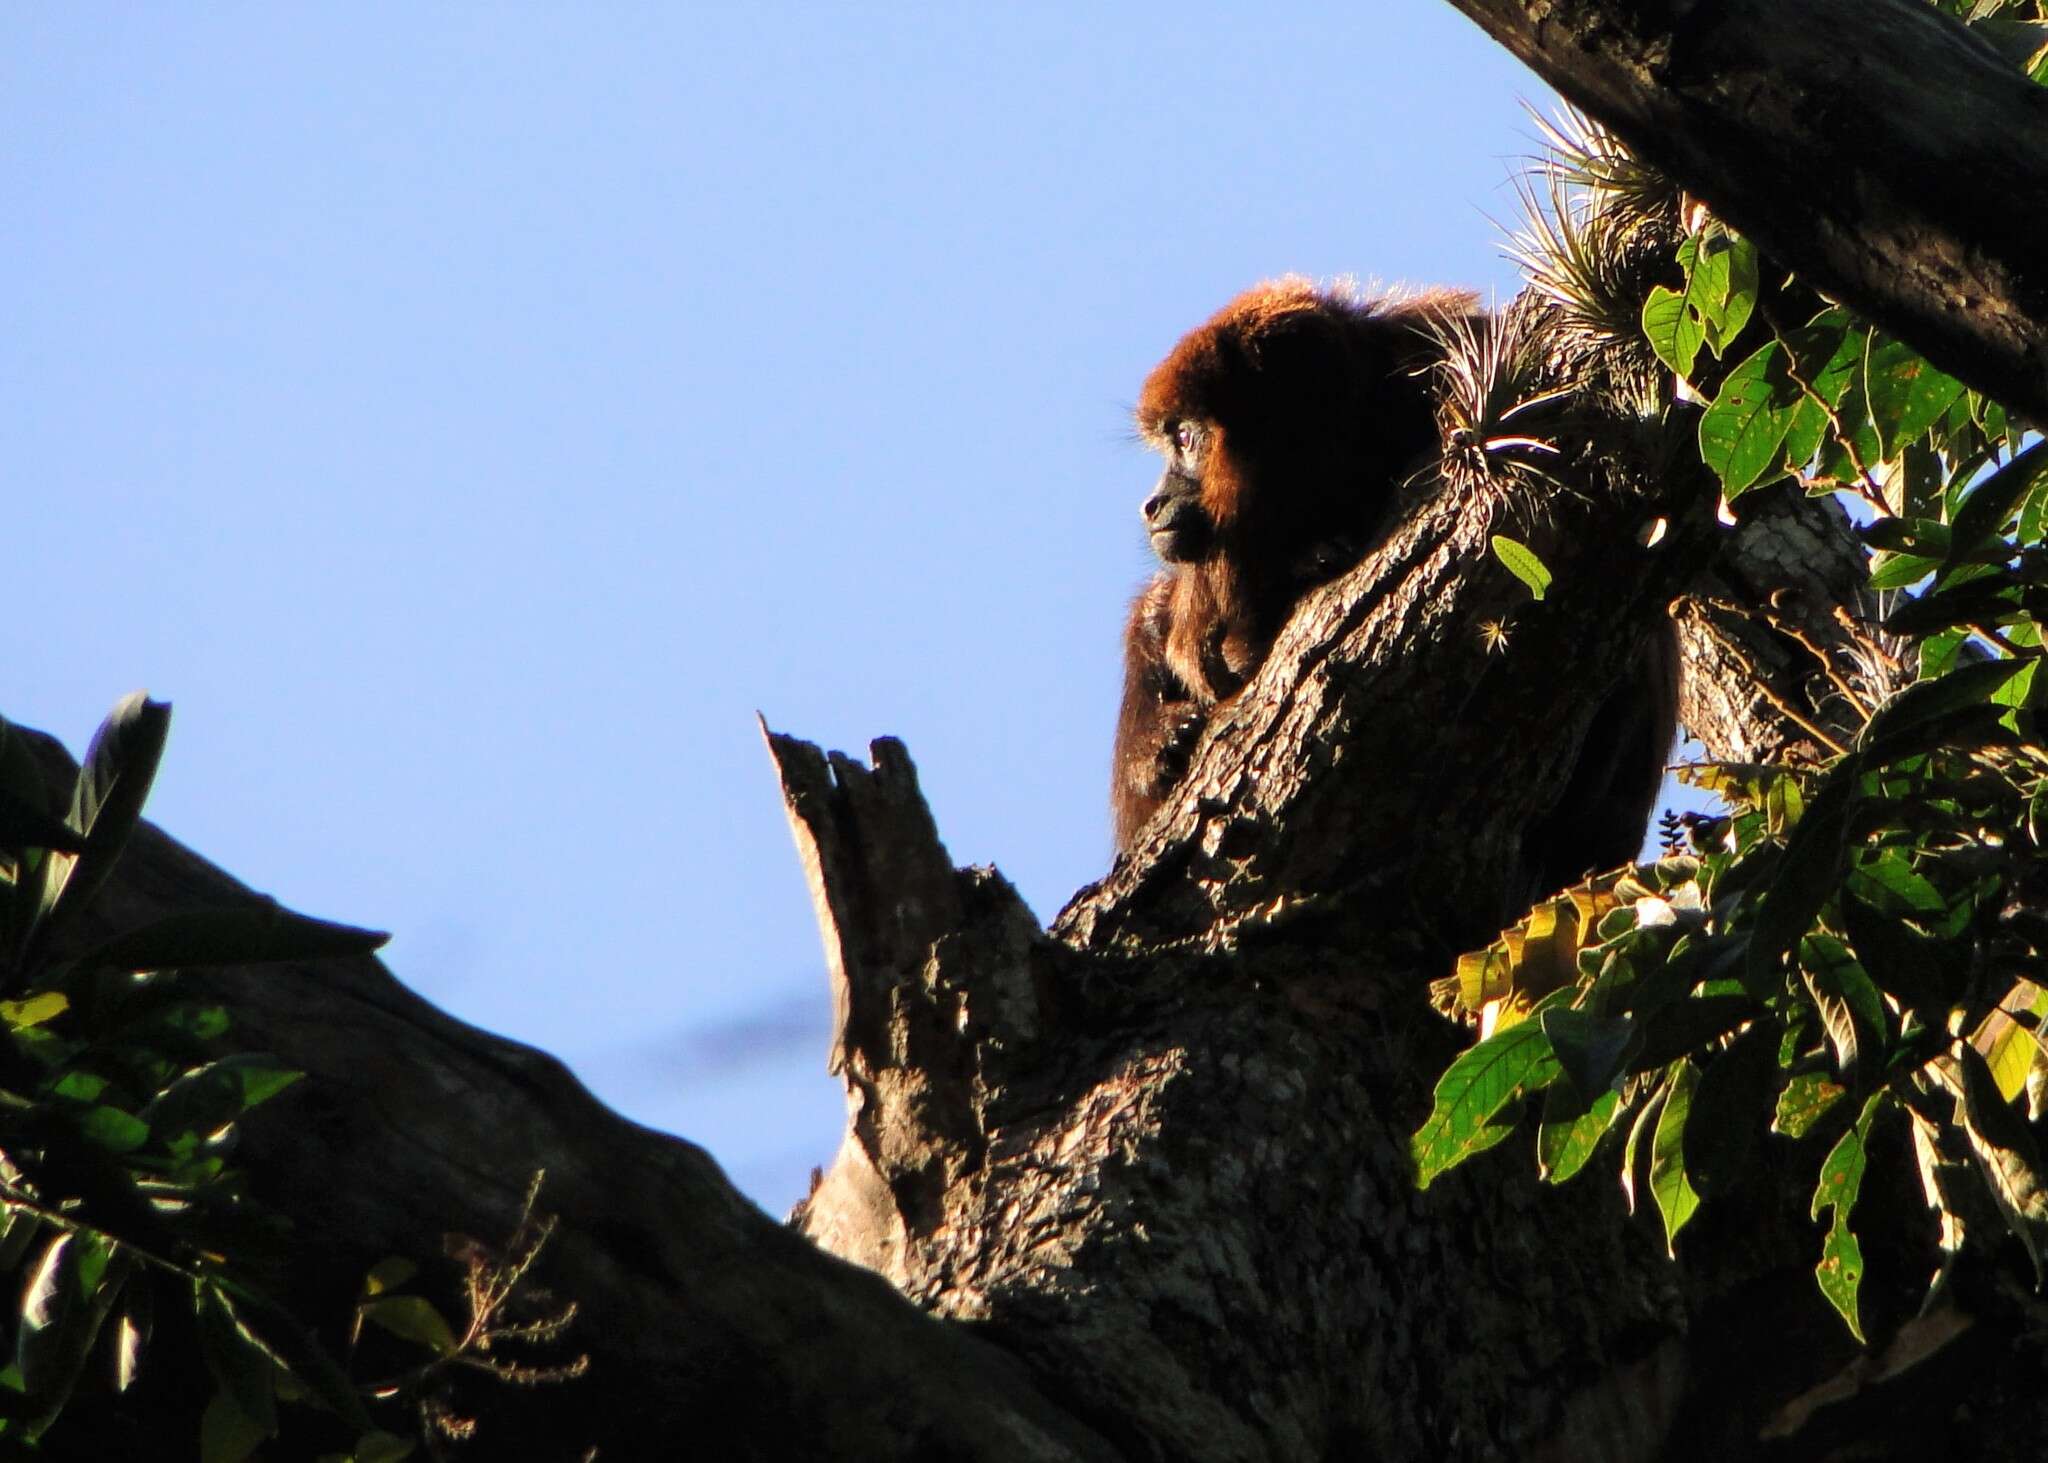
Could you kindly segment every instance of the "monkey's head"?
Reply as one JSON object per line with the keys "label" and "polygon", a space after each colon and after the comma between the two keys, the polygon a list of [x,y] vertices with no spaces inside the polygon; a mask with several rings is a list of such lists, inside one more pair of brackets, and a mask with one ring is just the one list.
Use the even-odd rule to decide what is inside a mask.
{"label": "monkey's head", "polygon": [[1395,304],[1364,301],[1295,278],[1259,286],[1241,295],[1183,339],[1145,381],[1136,411],[1140,434],[1165,457],[1165,471],[1142,509],[1153,548],[1168,563],[1290,564],[1323,543],[1352,539],[1362,549],[1409,464],[1436,441],[1431,397],[1412,371],[1430,348],[1421,327],[1433,309],[1470,309],[1469,296],[1437,296]]}

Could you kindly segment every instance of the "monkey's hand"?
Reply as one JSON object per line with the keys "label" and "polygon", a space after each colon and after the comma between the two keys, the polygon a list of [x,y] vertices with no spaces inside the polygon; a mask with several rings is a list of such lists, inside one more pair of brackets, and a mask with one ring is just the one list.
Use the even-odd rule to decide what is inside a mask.
{"label": "monkey's hand", "polygon": [[1186,776],[1194,749],[1206,724],[1207,716],[1201,709],[1190,707],[1167,724],[1154,759],[1154,797],[1163,797]]}

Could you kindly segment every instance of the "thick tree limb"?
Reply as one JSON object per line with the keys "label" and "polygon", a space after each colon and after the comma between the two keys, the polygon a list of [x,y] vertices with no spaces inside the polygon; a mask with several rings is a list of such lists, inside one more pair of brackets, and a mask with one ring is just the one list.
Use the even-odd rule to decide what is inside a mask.
{"label": "thick tree limb", "polygon": [[[486,1383],[465,1398],[484,1414],[485,1427],[464,1458],[577,1459],[595,1445],[601,1458],[843,1459],[850,1463],[900,1456],[909,1439],[947,1459],[1104,1460],[1117,1455],[1046,1400],[1013,1359],[916,1310],[876,1276],[832,1258],[769,1218],[736,1192],[701,1148],[630,1123],[604,1107],[555,1059],[449,1018],[399,984],[374,958],[186,975],[232,1009],[234,1047],[271,1051],[308,1078],[249,1119],[241,1157],[268,1203],[292,1220],[292,1294],[301,1315],[325,1318],[337,1336],[366,1268],[386,1255],[413,1258],[432,1274],[450,1232],[497,1243],[511,1231],[530,1175],[546,1170],[540,1206],[562,1220],[535,1276],[580,1312],[561,1349],[593,1359],[584,1379],[530,1390]],[[160,1347],[144,1355],[145,1393],[114,1405],[78,1398],[66,1419],[108,1430],[65,1433],[78,1458],[193,1456],[206,1384],[191,1385],[178,1356]],[[248,889],[145,823],[77,938],[82,943],[178,911],[231,902]],[[68,785],[71,761],[46,738],[41,745],[55,781]]]}
{"label": "thick tree limb", "polygon": [[2040,424],[2048,421],[2048,98],[1979,39],[1920,0],[1740,0],[1615,3],[1611,0],[1452,0],[1453,4],[1550,83],[1801,275],[1912,343],[1939,366]]}

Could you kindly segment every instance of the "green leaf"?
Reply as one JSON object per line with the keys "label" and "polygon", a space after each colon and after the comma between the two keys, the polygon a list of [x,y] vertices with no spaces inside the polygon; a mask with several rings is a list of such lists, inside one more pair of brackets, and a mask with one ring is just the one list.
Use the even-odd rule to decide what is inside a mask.
{"label": "green leaf", "polygon": [[143,1351],[153,1332],[154,1291],[151,1276],[144,1271],[126,1285],[116,1326],[113,1358],[115,1391],[124,1393],[138,1375]]}
{"label": "green leaf", "polygon": [[391,1292],[409,1282],[418,1272],[418,1265],[409,1259],[398,1256],[390,1256],[376,1263],[366,1272],[361,1294],[367,1298]]}
{"label": "green leaf", "polygon": [[1685,1126],[1683,1154],[1686,1178],[1702,1197],[1725,1193],[1750,1165],[1759,1136],[1768,1125],[1776,1093],[1778,1028],[1774,1022],[1758,1021],[1713,1058],[1701,1073]]}
{"label": "green leaf", "polygon": [[1896,605],[1883,621],[1885,629],[1900,635],[1914,635],[1956,627],[1996,623],[2022,613],[2027,597],[2024,588],[2010,572],[1985,573],[1980,569],[1947,572],[1936,587]]}
{"label": "green leaf", "polygon": [[1926,555],[1906,554],[1893,554],[1882,557],[1874,566],[1869,579],[1872,589],[1884,590],[1908,588],[1941,568],[1943,560]]}
{"label": "green leaf", "polygon": [[1425,1188],[1443,1172],[1506,1137],[1506,1125],[1490,1126],[1492,1120],[1522,1089],[1543,1086],[1561,1071],[1540,1022],[1525,1020],[1483,1041],[1455,1060],[1436,1085],[1431,1113],[1410,1141],[1419,1188]]}
{"label": "green leaf", "polygon": [[1839,1138],[1821,1166],[1810,1212],[1815,1220],[1831,1208],[1832,1220],[1816,1270],[1816,1280],[1825,1298],[1834,1306],[1858,1341],[1864,1340],[1859,1317],[1859,1295],[1864,1266],[1859,1243],[1849,1223],[1867,1164],[1867,1141],[1872,1122],[1886,1094],[1880,1091],[1868,1099],[1856,1123]]}
{"label": "green leaf", "polygon": [[80,968],[136,972],[160,969],[195,968],[311,960],[369,954],[388,941],[389,934],[316,919],[293,912],[266,897],[257,897],[237,906],[177,913],[103,943],[77,960]]}
{"label": "green leaf", "polygon": [[[1549,1183],[1560,1184],[1575,1176],[1590,1159],[1620,1110],[1618,1093],[1610,1091],[1604,1093],[1584,1112],[1575,1117],[1550,1120],[1547,1116],[1538,1133],[1538,1170]],[[1562,1090],[1554,1086],[1545,1098],[1559,1095]]]}
{"label": "green leaf", "polygon": [[1856,790],[1854,759],[1847,759],[1832,770],[1808,800],[1806,810],[1789,837],[1769,887],[1762,894],[1755,913],[1748,954],[1746,983],[1752,990],[1764,990],[1776,979],[1779,960],[1809,929],[1839,883],[1846,852],[1844,841],[1850,800]]}
{"label": "green leaf", "polygon": [[168,732],[170,707],[136,692],[118,702],[93,737],[76,782],[67,824],[85,836],[86,848],[81,854],[51,853],[45,861],[39,908],[47,938],[47,921],[61,909],[67,914],[86,905],[116,864],[148,794]]}
{"label": "green leaf", "polygon": [[51,814],[38,796],[24,796],[0,782],[0,847],[16,853],[29,847],[76,854],[84,851],[86,841],[63,820]]}
{"label": "green leaf", "polygon": [[1891,846],[1852,864],[1847,876],[1847,888],[1875,908],[1892,915],[1941,914],[1947,910],[1947,901],[1928,879],[1917,871],[1903,852]]}
{"label": "green leaf", "polygon": [[1529,588],[1533,599],[1542,601],[1552,581],[1552,576],[1539,557],[1517,540],[1501,535],[1494,535],[1491,540],[1492,550],[1496,557]]}
{"label": "green leaf", "polygon": [[1665,1004],[1645,1021],[1641,1045],[1630,1063],[1630,1071],[1652,1071],[1706,1048],[1708,1044],[1734,1030],[1759,1013],[1758,1003],[1747,994],[1697,994]]}
{"label": "green leaf", "polygon": [[1786,469],[1798,471],[1812,463],[1832,432],[1835,412],[1862,370],[1863,332],[1854,328],[1846,312],[1833,307],[1817,315],[1807,325],[1789,333],[1785,341],[1792,355],[1784,367],[1800,397],[1788,424],[1783,460]]}
{"label": "green leaf", "polygon": [[1929,1014],[1948,1009],[1966,976],[1970,953],[1958,944],[1922,935],[1898,918],[1883,914],[1861,899],[1845,896],[1838,905],[1843,927],[1861,965],[1880,989],[1898,1000],[1903,1007]]}
{"label": "green leaf", "polygon": [[200,1430],[200,1463],[241,1463],[255,1453],[272,1431],[248,1416],[223,1386],[217,1390],[202,1415]]}
{"label": "green leaf", "polygon": [[1670,1090],[1669,1076],[1651,1098],[1639,1109],[1626,1141],[1620,1178],[1629,1213],[1636,1213],[1636,1182],[1638,1170],[1638,1154],[1645,1136],[1654,1132]]}
{"label": "green leaf", "polygon": [[1941,418],[1962,392],[1961,383],[1932,366],[1908,345],[1892,337],[1873,332],[1866,356],[1864,381],[1873,423],[1877,429],[1883,458],[1889,460],[1897,456],[1907,443],[1921,436]]}
{"label": "green leaf", "polygon": [[117,1296],[126,1268],[109,1278],[112,1242],[97,1233],[81,1231],[52,1235],[32,1272],[22,1298],[15,1357],[25,1399],[32,1406],[25,1431],[30,1438],[38,1436],[56,1420],[72,1393],[103,1322]]}
{"label": "green leaf", "polygon": [[1680,376],[1690,377],[1702,345],[1719,356],[1740,332],[1749,319],[1757,295],[1757,265],[1754,247],[1739,237],[1722,234],[1689,236],[1679,247],[1676,259],[1685,272],[1685,288],[1682,295],[1661,287],[1652,290],[1642,312],[1642,329],[1660,358]]}
{"label": "green leaf", "polygon": [[318,1402],[358,1432],[371,1430],[371,1423],[350,1378],[296,1318],[277,1303],[252,1290],[234,1286],[237,1307],[261,1327],[265,1343],[281,1358],[295,1382],[303,1385]]}
{"label": "green leaf", "polygon": [[1817,934],[1803,938],[1800,947],[1800,967],[1843,1076],[1855,1076],[1859,1065],[1880,1062],[1887,1048],[1887,1014],[1881,993],[1842,943],[1830,936]]}
{"label": "green leaf", "polygon": [[2003,1098],[1983,1057],[1966,1042],[1957,1042],[1953,1051],[1961,1067],[1963,1091],[1958,1113],[1975,1160],[2002,1217],[2029,1256],[2039,1285],[2043,1278],[2043,1249],[2048,1246],[2048,1191],[2043,1188],[2040,1153],[2025,1118]]}
{"label": "green leaf", "polygon": [[1663,286],[1652,288],[1644,305],[1641,318],[1642,329],[1659,359],[1678,376],[1688,379],[1692,373],[1702,338],[1699,322],[1686,308],[1684,296]]}
{"label": "green leaf", "polygon": [[2048,1018],[2048,989],[2022,980],[2008,989],[1973,1040],[1980,1048],[2002,1098],[2009,1102],[2019,1097],[2029,1074],[2044,1058],[2039,1031],[2042,1018]]}
{"label": "green leaf", "polygon": [[68,998],[60,992],[44,991],[18,1001],[0,1001],[0,1017],[11,1030],[18,1031],[40,1025],[62,1014],[69,1006]]}
{"label": "green leaf", "polygon": [[101,1104],[82,1109],[73,1116],[73,1120],[82,1136],[97,1147],[111,1153],[119,1154],[131,1152],[148,1141],[150,1134],[149,1125],[133,1115],[113,1106]]}
{"label": "green leaf", "polygon": [[303,1074],[277,1065],[275,1059],[255,1052],[229,1056],[184,1074],[147,1104],[142,1111],[151,1131],[166,1142],[186,1133],[208,1135],[296,1082]]}
{"label": "green leaf", "polygon": [[1781,453],[1803,395],[1785,368],[1783,345],[1771,340],[1731,370],[1700,420],[1697,436],[1703,460],[1720,478],[1725,495],[1732,500],[1757,483],[1777,476]]}
{"label": "green leaf", "polygon": [[446,1321],[435,1307],[423,1297],[412,1295],[391,1295],[361,1303],[360,1314],[367,1320],[398,1336],[424,1347],[441,1356],[452,1356],[459,1348],[459,1342]]}
{"label": "green leaf", "polygon": [[49,1237],[30,1271],[22,1294],[14,1360],[21,1373],[23,1390],[31,1400],[42,1401],[48,1394],[54,1377],[66,1370],[66,1359],[60,1354],[66,1313],[78,1304],[77,1290],[66,1270],[74,1245],[84,1243],[74,1232],[60,1231]]}
{"label": "green leaf", "polygon": [[1898,553],[1915,553],[1947,560],[1954,543],[1954,538],[1948,525],[1932,519],[1891,517],[1878,519],[1860,529],[1860,537],[1872,548]]}
{"label": "green leaf", "polygon": [[381,1430],[364,1433],[357,1441],[349,1463],[399,1463],[412,1456],[415,1450],[415,1442]]}
{"label": "green leaf", "polygon": [[1881,708],[1858,736],[1858,749],[1865,753],[1871,768],[1901,757],[1927,749],[1915,733],[1928,725],[1943,722],[1953,714],[1991,703],[1992,696],[2017,674],[2021,664],[2015,661],[2001,660],[1960,666],[1936,680],[1915,682]]}
{"label": "green leaf", "polygon": [[1700,1198],[1688,1178],[1684,1156],[1684,1136],[1698,1079],[1697,1073],[1690,1060],[1676,1063],[1666,1085],[1667,1094],[1653,1141],[1650,1172],[1650,1187],[1664,1224],[1668,1251],[1675,1258],[1675,1238],[1696,1211]]}
{"label": "green leaf", "polygon": [[1803,1138],[1846,1093],[1846,1089],[1819,1073],[1804,1073],[1791,1079],[1779,1095],[1772,1125],[1773,1130],[1793,1139]]}
{"label": "green leaf", "polygon": [[1637,1038],[1636,1022],[1626,1017],[1604,1017],[1558,1005],[1544,1011],[1539,1019],[1557,1062],[1582,1101],[1589,1104],[1613,1087]]}
{"label": "green leaf", "polygon": [[1953,539],[1959,547],[2000,535],[2029,492],[2048,469],[2048,440],[2030,446],[1971,488],[1952,517]]}
{"label": "green leaf", "polygon": [[207,1367],[242,1418],[255,1426],[266,1437],[276,1432],[275,1375],[281,1363],[264,1339],[255,1334],[220,1285],[195,1279],[193,1288],[199,1340]]}

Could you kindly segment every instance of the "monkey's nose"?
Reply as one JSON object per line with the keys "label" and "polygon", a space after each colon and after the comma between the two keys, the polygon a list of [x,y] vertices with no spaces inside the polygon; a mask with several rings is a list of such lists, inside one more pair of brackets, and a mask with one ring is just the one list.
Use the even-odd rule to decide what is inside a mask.
{"label": "monkey's nose", "polygon": [[1156,521],[1169,505],[1170,497],[1166,492],[1155,492],[1142,503],[1141,513],[1148,524]]}

